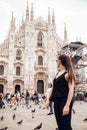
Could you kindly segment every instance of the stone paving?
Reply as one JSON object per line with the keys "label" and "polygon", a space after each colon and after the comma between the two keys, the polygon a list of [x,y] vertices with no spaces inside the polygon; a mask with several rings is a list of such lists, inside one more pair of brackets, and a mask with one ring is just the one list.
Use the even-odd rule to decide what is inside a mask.
{"label": "stone paving", "polygon": [[[5,116],[4,117],[3,121],[0,120],[0,129],[7,126],[8,128],[8,130],[34,130],[34,128],[42,122],[43,123],[42,126],[41,130],[55,130],[56,126],[57,127],[54,115],[55,114],[51,115],[47,115],[48,112],[49,114],[49,110],[45,109],[45,103],[41,103],[38,105],[36,105],[32,102],[30,102],[29,107],[30,105],[33,107],[29,108],[26,108],[28,107],[21,105],[19,107],[18,105],[16,110],[12,110],[16,107],[14,106],[11,108],[8,106],[7,105],[5,109],[0,110],[0,119],[1,117],[1,116]],[[87,130],[87,122],[84,122],[83,119],[86,118],[87,118],[87,104],[86,102],[78,101],[78,102],[76,101],[73,106],[73,107],[75,111],[75,113],[72,112],[72,124],[73,130]],[[32,114],[31,110],[32,110],[34,109],[36,110],[34,114],[33,113],[34,118],[32,118]],[[20,125],[17,124],[18,120],[19,121],[22,120],[23,120],[22,124]],[[16,117],[14,121],[12,118],[14,113],[15,113]],[[40,107],[41,105],[41,109]]]}

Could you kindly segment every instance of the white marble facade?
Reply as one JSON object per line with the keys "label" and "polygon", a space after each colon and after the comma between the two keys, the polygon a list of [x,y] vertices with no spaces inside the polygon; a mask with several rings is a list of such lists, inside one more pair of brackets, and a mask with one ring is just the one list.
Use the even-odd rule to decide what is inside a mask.
{"label": "white marble facade", "polygon": [[[16,30],[15,19],[15,18],[12,12],[12,16],[10,26],[8,31],[8,35],[2,44],[0,44],[0,91],[4,92],[5,94],[8,90],[10,93],[14,93],[18,90],[23,93],[26,89],[31,90],[36,90],[40,93],[44,93],[45,92],[49,82],[52,82],[56,72],[56,60],[55,60],[58,49],[60,49],[63,44],[63,42],[56,32],[55,15],[53,10],[51,15],[49,9],[48,12],[48,20],[46,21],[45,22],[41,16],[36,19],[34,19],[34,13],[33,4],[29,6],[31,6],[31,10],[29,11],[28,3],[27,5],[25,19],[22,19],[22,22],[18,30],[17,28]],[[65,37],[66,41],[64,40],[66,43],[67,39],[66,37]]]}

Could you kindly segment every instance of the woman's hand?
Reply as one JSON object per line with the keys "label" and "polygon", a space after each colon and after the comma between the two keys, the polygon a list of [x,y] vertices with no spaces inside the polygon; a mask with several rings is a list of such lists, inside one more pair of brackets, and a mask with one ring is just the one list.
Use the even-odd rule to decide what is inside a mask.
{"label": "woman's hand", "polygon": [[47,99],[46,102],[46,108],[49,109],[49,99]]}
{"label": "woman's hand", "polygon": [[69,106],[67,105],[65,105],[63,109],[63,116],[69,114]]}

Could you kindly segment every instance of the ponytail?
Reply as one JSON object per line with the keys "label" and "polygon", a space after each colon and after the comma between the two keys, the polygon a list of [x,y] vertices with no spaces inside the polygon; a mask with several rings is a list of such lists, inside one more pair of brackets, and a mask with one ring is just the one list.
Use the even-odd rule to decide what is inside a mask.
{"label": "ponytail", "polygon": [[68,56],[66,56],[66,70],[67,70],[69,75],[69,79],[68,79],[71,84],[74,80],[75,83],[75,75],[72,62],[70,57]]}
{"label": "ponytail", "polygon": [[65,67],[68,73],[69,77],[69,79],[68,79],[71,84],[74,80],[75,83],[75,75],[72,63],[71,58],[67,55],[63,54],[61,55],[60,55],[58,59],[61,60],[62,65]]}

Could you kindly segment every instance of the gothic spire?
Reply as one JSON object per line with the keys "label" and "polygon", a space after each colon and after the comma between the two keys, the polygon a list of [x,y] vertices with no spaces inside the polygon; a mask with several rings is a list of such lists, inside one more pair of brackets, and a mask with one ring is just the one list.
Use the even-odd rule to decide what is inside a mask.
{"label": "gothic spire", "polygon": [[13,15],[13,11],[12,14],[10,27],[10,30],[13,31],[15,31],[15,19]]}
{"label": "gothic spire", "polygon": [[22,25],[24,22],[24,15],[23,13],[22,20]]}
{"label": "gothic spire", "polygon": [[13,13],[12,11],[11,23],[13,23],[14,19],[13,17]]}
{"label": "gothic spire", "polygon": [[26,20],[29,20],[29,9],[28,2],[27,0],[27,4],[26,15]]}
{"label": "gothic spire", "polygon": [[19,30],[20,28],[20,18],[19,20]]}
{"label": "gothic spire", "polygon": [[55,25],[55,19],[54,12],[54,8],[52,11],[52,25]]}
{"label": "gothic spire", "polygon": [[51,21],[50,23],[51,19],[50,12],[50,7],[48,10],[48,25],[50,25]]}
{"label": "gothic spire", "polygon": [[66,24],[65,22],[64,33],[64,41],[67,41],[67,33]]}
{"label": "gothic spire", "polygon": [[30,16],[31,23],[34,19],[34,15],[33,8],[33,2],[31,5],[31,18]]}

